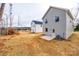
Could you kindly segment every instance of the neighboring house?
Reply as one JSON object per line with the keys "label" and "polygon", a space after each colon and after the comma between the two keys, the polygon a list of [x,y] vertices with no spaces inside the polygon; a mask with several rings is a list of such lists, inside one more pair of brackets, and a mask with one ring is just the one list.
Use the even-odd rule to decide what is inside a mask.
{"label": "neighboring house", "polygon": [[43,31],[42,28],[42,24],[44,24],[40,21],[35,21],[34,19],[31,23],[31,32],[42,32]]}
{"label": "neighboring house", "polygon": [[[57,7],[51,7],[53,6],[49,7],[48,11],[46,12],[42,19],[43,19],[43,32],[45,36],[49,36],[53,38],[51,39],[56,38],[61,38],[68,39],[69,37],[69,35],[70,37],[74,29],[73,25],[74,25],[73,21],[74,19],[71,13],[68,9],[59,8]],[[51,40],[50,38],[49,40]],[[47,38],[47,40],[48,40],[48,39]]]}

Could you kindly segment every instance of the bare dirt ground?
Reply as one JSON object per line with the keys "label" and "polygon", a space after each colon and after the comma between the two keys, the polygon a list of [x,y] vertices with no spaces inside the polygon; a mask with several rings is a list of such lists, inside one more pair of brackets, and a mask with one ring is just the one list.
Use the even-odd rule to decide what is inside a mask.
{"label": "bare dirt ground", "polygon": [[56,39],[49,41],[44,40],[39,37],[43,34],[39,33],[35,33],[35,34],[28,32],[23,32],[25,31],[21,32],[19,33],[21,34],[15,35],[17,34],[14,35],[0,36],[0,55],[5,56],[53,56],[51,55],[56,56],[60,56],[69,55],[67,56],[71,55],[69,56],[74,55],[72,56],[78,55],[79,57],[79,32],[74,32],[70,38],[68,39],[70,40],[56,40]]}

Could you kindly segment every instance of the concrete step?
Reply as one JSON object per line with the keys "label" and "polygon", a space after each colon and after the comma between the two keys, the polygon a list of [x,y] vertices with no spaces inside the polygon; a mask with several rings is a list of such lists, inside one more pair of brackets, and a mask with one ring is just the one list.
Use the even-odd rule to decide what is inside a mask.
{"label": "concrete step", "polygon": [[48,40],[51,40],[55,38],[55,36],[51,37],[52,36],[41,36],[40,38],[50,41]]}

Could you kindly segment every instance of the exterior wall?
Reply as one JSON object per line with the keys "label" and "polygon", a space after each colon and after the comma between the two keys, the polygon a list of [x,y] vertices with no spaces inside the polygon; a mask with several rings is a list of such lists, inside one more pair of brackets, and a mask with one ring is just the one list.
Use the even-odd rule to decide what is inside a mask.
{"label": "exterior wall", "polygon": [[43,25],[39,24],[32,23],[31,26],[31,32],[43,32],[42,27],[42,26]]}
{"label": "exterior wall", "polygon": [[73,23],[74,25],[73,21],[67,13],[66,14],[66,39],[68,39],[68,38],[72,33],[74,30]]}
{"label": "exterior wall", "polygon": [[[60,35],[61,37],[65,37],[66,31],[66,11],[64,10],[53,8],[51,8],[47,15],[44,17],[43,22],[43,31],[45,35],[49,36],[56,37],[56,35]],[[55,16],[59,16],[59,22],[55,22]],[[48,23],[46,25],[45,23],[45,19],[47,19]],[[45,28],[48,28],[48,32],[45,32]],[[55,33],[53,33],[53,29],[55,29]]]}
{"label": "exterior wall", "polygon": [[35,32],[36,31],[35,28],[35,23],[33,21],[31,24],[31,32]]}
{"label": "exterior wall", "polygon": [[36,28],[36,32],[43,32],[42,27],[42,25],[41,24],[37,24],[35,26]]}

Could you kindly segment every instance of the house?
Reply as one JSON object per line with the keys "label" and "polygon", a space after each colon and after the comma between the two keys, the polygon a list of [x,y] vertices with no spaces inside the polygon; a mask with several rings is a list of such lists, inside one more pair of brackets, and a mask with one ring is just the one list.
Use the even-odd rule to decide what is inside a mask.
{"label": "house", "polygon": [[73,24],[74,25],[73,21],[74,19],[70,11],[69,10],[69,9],[60,8],[56,7],[50,6],[48,10],[44,15],[42,19],[43,19],[43,30],[44,36],[46,36],[46,39],[48,35],[48,37],[51,37],[51,39],[47,39],[45,40],[52,40],[54,38],[59,38],[68,39],[71,35],[74,29],[74,28]]}
{"label": "house", "polygon": [[40,21],[35,21],[34,19],[31,23],[31,32],[42,32],[43,31],[42,28],[42,24],[44,24]]}

